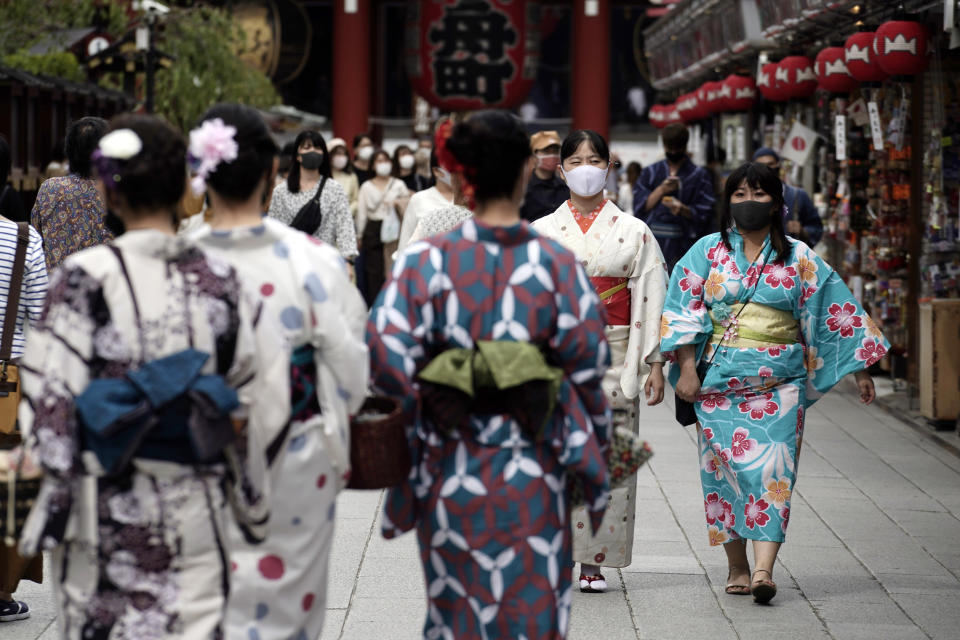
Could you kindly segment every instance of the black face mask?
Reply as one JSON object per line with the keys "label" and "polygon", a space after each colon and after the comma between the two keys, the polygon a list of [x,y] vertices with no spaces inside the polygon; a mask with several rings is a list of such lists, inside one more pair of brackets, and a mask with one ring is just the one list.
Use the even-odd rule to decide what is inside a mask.
{"label": "black face mask", "polygon": [[760,202],[753,200],[748,200],[742,202],[730,204],[730,211],[733,218],[740,230],[753,231],[762,229],[771,223],[772,215],[772,206],[770,202]]}
{"label": "black face mask", "polygon": [[676,164],[680,162],[687,157],[687,153],[684,151],[669,151],[665,152],[666,159],[671,163]]}
{"label": "black face mask", "polygon": [[319,152],[305,152],[301,154],[301,166],[308,170],[318,170],[322,164],[324,155]]}

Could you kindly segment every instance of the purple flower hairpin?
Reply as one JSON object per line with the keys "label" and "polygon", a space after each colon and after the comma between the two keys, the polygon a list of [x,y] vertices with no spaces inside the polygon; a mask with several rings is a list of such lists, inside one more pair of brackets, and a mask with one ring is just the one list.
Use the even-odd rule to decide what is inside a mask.
{"label": "purple flower hairpin", "polygon": [[221,118],[213,118],[202,123],[200,127],[191,131],[189,135],[188,159],[191,170],[196,174],[191,180],[191,188],[196,195],[204,194],[206,187],[206,181],[210,174],[214,172],[221,162],[231,162],[237,158],[238,146],[235,139],[236,131],[234,126],[226,125]]}

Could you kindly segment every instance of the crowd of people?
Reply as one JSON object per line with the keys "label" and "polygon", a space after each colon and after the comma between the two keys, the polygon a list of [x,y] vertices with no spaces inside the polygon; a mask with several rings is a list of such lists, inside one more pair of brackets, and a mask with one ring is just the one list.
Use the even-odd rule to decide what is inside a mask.
{"label": "crowd of people", "polygon": [[[596,131],[529,133],[508,111],[481,111],[439,123],[433,141],[388,152],[361,134],[349,145],[308,130],[279,150],[257,111],[225,103],[209,109],[186,135],[150,115],[84,118],[71,125],[65,145],[70,174],[44,182],[33,209],[12,356],[21,365],[23,392],[17,430],[0,441],[43,469],[43,484],[15,547],[3,546],[0,621],[23,619],[30,609],[12,596],[20,579],[41,580],[40,552],[51,552],[61,631],[64,638],[319,638],[338,494],[350,478],[350,422],[370,393],[394,398],[402,409],[411,461],[408,477],[385,494],[382,534],[389,538],[416,530],[428,599],[424,638],[564,638],[573,588],[600,594],[607,589],[603,568],[631,565],[637,495],[636,476],[611,488],[611,445],[615,434],[642,434],[643,408],[663,402],[670,381],[680,424],[696,424],[707,536],[728,555],[728,592],[765,603],[775,596],[774,561],[786,534],[806,409],[847,374],[855,375],[864,404],[875,397],[868,369],[890,346],[833,269],[810,249],[819,234],[804,193],[780,182],[777,153],[767,148],[727,177],[718,203],[715,180],[686,154],[688,131],[680,124],[663,130],[666,159],[645,168],[631,162],[625,189],[616,178],[619,161]],[[13,272],[19,225],[0,218],[0,275]],[[9,152],[0,141],[0,172],[9,172]]]}

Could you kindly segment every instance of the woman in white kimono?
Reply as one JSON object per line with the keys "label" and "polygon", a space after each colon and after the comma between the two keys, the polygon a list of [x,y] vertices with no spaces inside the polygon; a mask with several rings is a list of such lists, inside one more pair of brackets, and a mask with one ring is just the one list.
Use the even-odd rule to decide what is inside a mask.
{"label": "woman in white kimono", "polygon": [[369,369],[367,348],[363,336],[367,310],[357,289],[350,283],[344,260],[335,249],[274,219],[262,217],[263,205],[273,177],[276,147],[260,115],[250,107],[233,104],[212,106],[190,134],[190,151],[198,170],[204,166],[201,157],[212,136],[220,136],[236,149],[236,159],[199,174],[197,187],[205,186],[213,213],[209,224],[194,235],[194,239],[208,252],[233,264],[246,284],[260,293],[264,314],[280,324],[288,350],[274,358],[290,365],[290,387],[279,391],[290,397],[291,413],[280,437],[266,446],[272,511],[266,540],[257,546],[247,543],[236,527],[231,530],[232,581],[226,620],[226,637],[271,640],[320,637],[325,613],[327,570],[333,537],[336,494],[347,481],[349,470],[349,416],[358,410],[366,394]]}
{"label": "woman in white kimono", "polygon": [[[600,135],[590,130],[579,130],[570,134],[561,147],[561,174],[570,189],[571,198],[553,213],[534,222],[532,227],[545,236],[558,240],[579,258],[603,302],[607,317],[606,335],[611,351],[611,366],[603,380],[603,388],[612,407],[615,427],[626,427],[638,433],[639,394],[642,388],[651,406],[662,402],[664,386],[663,361],[659,351],[659,326],[667,279],[662,255],[654,236],[643,222],[620,210],[602,195],[610,160],[608,145]],[[636,480],[612,491],[609,506],[596,536],[591,536],[586,513],[582,507],[573,512],[574,560],[581,562],[580,587],[583,592],[603,592],[607,586],[600,567],[625,567],[631,563],[635,516]]]}
{"label": "woman in white kimono", "polygon": [[[68,257],[54,274],[40,323],[29,333],[22,368],[24,399],[20,406],[20,422],[31,451],[44,469],[43,487],[20,537],[23,554],[52,550],[61,637],[73,640],[135,640],[212,639],[224,637],[223,619],[230,578],[226,531],[230,508],[250,539],[262,538],[266,519],[265,466],[257,454],[284,425],[288,398],[275,387],[286,384],[286,369],[263,356],[280,348],[275,329],[261,316],[255,298],[245,295],[235,270],[175,235],[175,211],[185,186],[185,147],[182,137],[168,125],[153,117],[125,115],[115,118],[93,155],[107,204],[127,228],[112,244],[90,248]],[[245,446],[235,446],[238,432],[247,436]]]}

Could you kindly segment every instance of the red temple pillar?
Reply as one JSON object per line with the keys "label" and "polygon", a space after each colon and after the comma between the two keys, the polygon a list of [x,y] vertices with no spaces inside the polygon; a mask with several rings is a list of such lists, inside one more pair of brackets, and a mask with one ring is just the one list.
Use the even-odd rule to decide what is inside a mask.
{"label": "red temple pillar", "polygon": [[371,99],[371,65],[370,0],[334,0],[333,23],[333,83],[332,126],[335,136],[343,138],[349,145],[356,134],[367,131]]}
{"label": "red temple pillar", "polygon": [[610,114],[610,68],[611,64],[610,37],[610,0],[574,0],[574,13],[572,23],[572,37],[573,41],[571,67],[572,117],[574,129],[593,129],[609,140]]}

